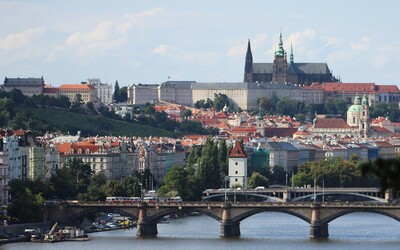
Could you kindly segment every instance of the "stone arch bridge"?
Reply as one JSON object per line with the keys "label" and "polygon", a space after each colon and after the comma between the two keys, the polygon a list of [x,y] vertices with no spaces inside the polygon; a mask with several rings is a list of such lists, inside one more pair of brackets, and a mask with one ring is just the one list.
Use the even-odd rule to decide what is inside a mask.
{"label": "stone arch bridge", "polygon": [[158,235],[157,224],[160,219],[166,215],[195,212],[201,213],[215,219],[220,222],[220,236],[240,236],[240,222],[245,219],[255,214],[266,211],[287,213],[299,218],[310,224],[310,238],[326,238],[329,236],[328,227],[328,223],[341,216],[355,212],[369,212],[376,213],[388,216],[400,222],[400,205],[388,204],[339,203],[299,203],[295,202],[279,203],[258,202],[238,203],[203,202],[161,203],[113,204],[102,202],[88,202],[82,203],[78,203],[67,203],[48,205],[45,209],[45,220],[55,222],[65,223],[92,213],[99,212],[106,212],[119,213],[122,215],[131,217],[137,220],[137,235]]}

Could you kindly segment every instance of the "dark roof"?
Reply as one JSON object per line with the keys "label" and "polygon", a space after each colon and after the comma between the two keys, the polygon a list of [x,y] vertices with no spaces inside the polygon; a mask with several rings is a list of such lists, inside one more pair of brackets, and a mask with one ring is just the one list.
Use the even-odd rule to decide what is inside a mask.
{"label": "dark roof", "polygon": [[[327,64],[325,63],[294,63],[289,66],[290,67],[292,72],[293,71],[300,74],[329,74],[330,72]],[[265,74],[272,74],[273,72],[273,63],[253,63],[253,73],[258,74],[260,73]]]}
{"label": "dark roof", "polygon": [[280,138],[283,137],[293,137],[293,134],[297,132],[298,129],[296,128],[266,128],[265,131],[265,137],[269,138],[276,137]]}
{"label": "dark roof", "polygon": [[290,143],[286,142],[267,142],[266,145],[267,148],[274,151],[283,151],[281,150],[290,151],[298,151],[299,149],[294,146]]}
{"label": "dark roof", "polygon": [[6,77],[4,81],[4,85],[5,87],[20,86],[28,86],[26,85],[33,86],[44,86],[44,81],[43,77],[41,78],[30,78],[32,77],[26,78],[8,78]]}

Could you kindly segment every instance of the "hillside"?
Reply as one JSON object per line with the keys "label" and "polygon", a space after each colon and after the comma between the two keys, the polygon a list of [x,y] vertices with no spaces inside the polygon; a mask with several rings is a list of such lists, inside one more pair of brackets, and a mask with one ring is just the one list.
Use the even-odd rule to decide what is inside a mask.
{"label": "hillside", "polygon": [[50,108],[38,108],[16,107],[14,109],[21,112],[24,111],[32,115],[32,118],[36,118],[65,133],[75,134],[79,130],[83,136],[110,135],[117,136],[139,136],[137,137],[155,136],[178,137],[179,133],[169,131],[156,128],[150,126],[142,125],[106,118],[99,115],[91,115],[75,113],[68,111]]}

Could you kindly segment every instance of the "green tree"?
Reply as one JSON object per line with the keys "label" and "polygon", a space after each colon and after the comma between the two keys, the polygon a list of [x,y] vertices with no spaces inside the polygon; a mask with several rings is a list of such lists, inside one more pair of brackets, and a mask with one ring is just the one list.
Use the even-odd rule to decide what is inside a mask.
{"label": "green tree", "polygon": [[392,189],[395,191],[400,191],[400,159],[387,159],[377,158],[376,160],[372,161],[365,162],[360,164],[362,175],[366,175],[371,174],[377,177],[380,183],[381,191],[384,192],[388,189]]}
{"label": "green tree", "polygon": [[127,88],[125,85],[124,87],[120,88],[118,92],[118,102],[126,102],[128,97],[127,92]]}
{"label": "green tree", "polygon": [[105,174],[100,172],[101,173],[94,174],[90,180],[90,184],[87,188],[87,192],[78,194],[78,200],[95,201],[101,200],[101,201],[105,200],[106,196],[104,189],[107,180]]}
{"label": "green tree", "polygon": [[120,88],[118,83],[118,79],[115,83],[114,88],[114,94],[113,94],[115,102],[117,102],[118,103],[120,99],[119,94]]}
{"label": "green tree", "polygon": [[158,193],[164,196],[178,196],[178,195],[182,197],[182,199],[186,200],[188,195],[187,184],[188,186],[188,175],[184,168],[175,165],[168,171],[164,177],[162,182],[162,186],[158,189]]}
{"label": "green tree", "polygon": [[196,175],[199,180],[200,184],[200,186],[203,190],[209,188],[216,188],[220,186],[220,183],[215,183],[215,176],[213,175],[218,175],[219,178],[220,176],[220,172],[213,172],[214,168],[215,169],[213,165],[215,162],[216,154],[215,156],[213,155],[214,151],[213,149],[214,147],[214,142],[212,138],[208,138],[202,151],[202,156],[199,158],[198,163],[197,173]]}
{"label": "green tree", "polygon": [[124,189],[124,187],[120,181],[112,179],[113,180],[107,180],[107,182],[104,188],[105,188],[106,197],[107,196],[127,196],[127,190]]}
{"label": "green tree", "polygon": [[268,187],[269,185],[268,179],[264,176],[257,172],[253,172],[249,179],[248,184],[250,188],[254,188],[258,186],[261,186]]}
{"label": "green tree", "polygon": [[218,111],[222,110],[226,104],[227,107],[231,106],[228,98],[226,94],[222,94],[220,93],[216,94],[215,92],[214,97],[214,102],[213,100],[215,110]]}
{"label": "green tree", "polygon": [[182,114],[182,118],[186,119],[185,120],[189,117],[192,116],[192,111],[190,109],[186,109]]}
{"label": "green tree", "polygon": [[271,102],[267,97],[264,96],[259,98],[258,97],[257,102],[258,106],[263,110],[269,112],[273,110],[274,110],[273,104]]}
{"label": "green tree", "polygon": [[219,141],[218,150],[218,158],[220,169],[221,175],[221,179],[222,179],[226,176],[228,176],[228,154],[227,149],[226,140],[221,140]]}
{"label": "green tree", "polygon": [[288,115],[292,116],[297,112],[298,108],[298,102],[290,99],[289,97],[282,97],[284,98],[280,99],[276,105],[276,111],[280,114],[284,115]]}

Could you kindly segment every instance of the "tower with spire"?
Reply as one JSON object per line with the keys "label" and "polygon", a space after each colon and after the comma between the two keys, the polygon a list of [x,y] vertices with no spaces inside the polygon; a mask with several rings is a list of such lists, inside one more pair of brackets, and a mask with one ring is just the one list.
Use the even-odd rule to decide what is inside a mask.
{"label": "tower with spire", "polygon": [[245,61],[244,78],[243,82],[253,82],[253,59],[251,49],[250,40],[249,38],[248,43],[246,55]]}
{"label": "tower with spire", "polygon": [[280,31],[278,45],[274,53],[274,59],[272,63],[253,63],[253,58],[250,43],[250,39],[248,42],[245,63],[244,78],[244,82],[270,82],[285,83],[289,82],[295,84],[306,84],[306,85],[317,82],[335,82],[340,81],[334,77],[326,63],[295,63],[294,60],[293,46],[291,44],[289,61],[288,63],[287,53],[284,48],[282,34]]}
{"label": "tower with spire", "polygon": [[274,54],[273,71],[272,81],[274,82],[278,82],[282,83],[287,82],[287,78],[286,80],[288,67],[287,58],[287,54],[283,47],[282,34],[281,32],[280,34],[278,48],[276,49]]}

